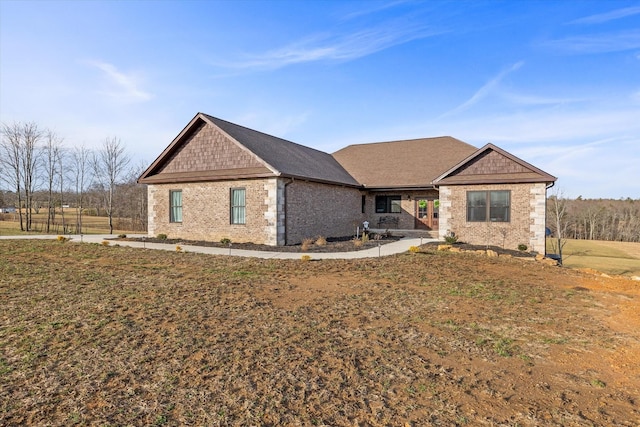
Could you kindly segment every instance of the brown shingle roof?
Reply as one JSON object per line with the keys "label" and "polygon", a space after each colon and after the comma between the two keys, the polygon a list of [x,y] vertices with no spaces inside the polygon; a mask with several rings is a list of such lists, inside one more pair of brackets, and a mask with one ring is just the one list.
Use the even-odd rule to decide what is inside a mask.
{"label": "brown shingle roof", "polygon": [[[281,176],[349,186],[361,187],[359,183],[329,154],[254,130],[199,112],[174,140],[141,176],[138,181],[145,184],[179,182],[187,182]],[[197,132],[208,132],[210,137],[207,141],[215,139],[219,134],[226,141],[234,141],[237,153],[245,159],[242,165],[233,165],[221,166],[221,160],[214,161],[209,157],[216,157],[215,147],[197,147],[200,151],[189,154],[183,164],[173,166],[174,159],[182,151],[190,152],[187,145]],[[208,157],[201,160],[198,155]]]}
{"label": "brown shingle roof", "polygon": [[430,185],[434,179],[463,159],[475,152],[476,148],[460,140],[448,136],[365,144],[351,145],[333,153],[333,157],[360,183],[368,188],[419,187],[425,187]]}
{"label": "brown shingle roof", "polygon": [[359,186],[359,184],[330,154],[238,125],[202,113],[202,115],[248,149],[284,176],[355,186]]}
{"label": "brown shingle roof", "polygon": [[[422,188],[434,185],[451,184],[509,182],[554,182],[556,178],[491,144],[479,149],[457,139],[448,136],[353,145],[343,148],[332,155],[201,113],[198,113],[182,131],[140,177],[139,182],[148,184],[253,178],[280,176],[372,189],[399,188]],[[220,153],[221,147],[226,147],[226,153]]]}

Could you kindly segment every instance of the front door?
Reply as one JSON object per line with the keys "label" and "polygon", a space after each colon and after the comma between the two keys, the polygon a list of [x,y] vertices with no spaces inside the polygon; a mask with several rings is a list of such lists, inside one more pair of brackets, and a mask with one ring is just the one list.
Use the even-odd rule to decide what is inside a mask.
{"label": "front door", "polygon": [[415,203],[415,229],[423,229],[438,230],[439,205],[439,201],[436,199],[416,198]]}

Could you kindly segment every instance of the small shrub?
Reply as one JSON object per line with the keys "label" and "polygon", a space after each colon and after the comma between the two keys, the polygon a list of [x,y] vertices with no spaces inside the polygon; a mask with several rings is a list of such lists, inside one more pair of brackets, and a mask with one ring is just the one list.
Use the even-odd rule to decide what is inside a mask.
{"label": "small shrub", "polygon": [[368,242],[369,240],[369,235],[367,234],[362,234],[361,241],[362,239],[362,243]]}
{"label": "small shrub", "polygon": [[364,242],[362,240],[355,238],[353,240],[354,246],[358,248],[362,246],[363,246]]}
{"label": "small shrub", "polygon": [[414,253],[420,252],[420,248],[417,246],[412,246],[410,247],[409,248],[409,252]]}
{"label": "small shrub", "polygon": [[224,245],[228,245],[231,244],[231,239],[227,238],[222,238],[220,241],[220,243]]}
{"label": "small shrub", "polygon": [[158,238],[156,239],[162,240],[166,240],[168,236],[166,234],[162,233],[161,233],[156,236]]}
{"label": "small shrub", "polygon": [[180,245],[176,245],[176,249],[175,247],[176,252],[182,252],[182,247]]}
{"label": "small shrub", "polygon": [[110,242],[105,240],[104,240],[100,243],[104,246],[109,246],[110,244]]}
{"label": "small shrub", "polygon": [[315,243],[316,245],[321,246],[325,246],[327,244],[327,240],[322,236],[320,236],[316,239]]}
{"label": "small shrub", "polygon": [[303,262],[307,262],[311,260],[311,256],[309,255],[302,255],[301,259]]}
{"label": "small shrub", "polygon": [[519,244],[518,247],[517,247],[519,251],[523,251],[523,252],[527,250],[528,248],[529,247],[525,244]]}
{"label": "small shrub", "polygon": [[125,234],[120,234],[119,233],[118,238],[125,238],[128,236]]}
{"label": "small shrub", "polygon": [[453,244],[457,242],[458,241],[458,237],[451,231],[447,233],[444,238],[446,243],[449,244]]}
{"label": "small shrub", "polygon": [[302,241],[301,248],[304,251],[310,250],[309,249],[314,242],[314,240],[309,238],[307,238]]}
{"label": "small shrub", "polygon": [[70,240],[69,238],[61,235],[57,236],[57,241],[61,243],[64,243]]}

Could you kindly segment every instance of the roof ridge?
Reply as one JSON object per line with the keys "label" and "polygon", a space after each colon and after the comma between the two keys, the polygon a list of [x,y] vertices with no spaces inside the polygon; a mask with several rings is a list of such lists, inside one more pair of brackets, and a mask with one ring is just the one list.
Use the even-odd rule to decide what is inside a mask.
{"label": "roof ridge", "polygon": [[267,136],[273,138],[301,147],[319,152],[325,154],[331,154],[324,151],[302,144],[277,136],[264,132],[245,126],[223,119],[204,113],[199,113],[210,119],[219,121],[248,130],[252,132]]}
{"label": "roof ridge", "polygon": [[449,135],[442,135],[440,136],[426,137],[403,139],[387,141],[381,141],[365,143],[350,144],[342,148],[338,151],[351,147],[362,146],[378,145],[402,142],[409,142],[425,140],[432,140],[444,138],[449,138],[461,142],[470,146],[472,146],[471,144]]}

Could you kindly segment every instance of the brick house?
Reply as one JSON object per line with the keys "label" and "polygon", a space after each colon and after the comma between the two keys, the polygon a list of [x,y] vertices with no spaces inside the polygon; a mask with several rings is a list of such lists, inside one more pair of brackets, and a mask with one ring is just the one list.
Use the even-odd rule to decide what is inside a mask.
{"label": "brick house", "polygon": [[232,241],[276,245],[297,244],[305,238],[352,236],[365,219],[376,229],[427,230],[441,237],[453,231],[461,241],[514,248],[523,243],[533,250],[544,252],[546,191],[557,179],[491,144],[479,149],[451,137],[442,137],[353,145],[329,154],[222,120],[199,112],[141,176],[138,182],[148,185],[149,235],[164,233],[171,237],[217,241],[227,237]]}

